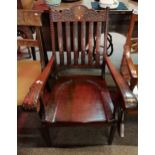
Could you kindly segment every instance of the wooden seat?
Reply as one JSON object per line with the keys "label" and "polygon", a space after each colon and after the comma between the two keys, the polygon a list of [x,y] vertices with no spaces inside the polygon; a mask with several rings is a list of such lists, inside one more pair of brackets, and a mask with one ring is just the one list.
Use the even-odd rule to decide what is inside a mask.
{"label": "wooden seat", "polygon": [[[24,101],[23,107],[39,110],[40,116],[46,130],[44,136],[50,146],[49,134],[48,130],[50,126],[59,125],[83,125],[94,124],[107,125],[111,126],[108,142],[111,145],[115,132],[117,119],[116,118],[118,101],[112,101],[106,82],[104,78],[105,74],[105,66],[107,66],[110,71],[113,78],[116,83],[118,89],[118,93],[123,100],[121,107],[126,108],[125,104],[127,100],[132,100],[133,103],[136,100],[128,86],[120,74],[113,65],[107,55],[107,45],[108,23],[108,9],[97,12],[91,9],[86,8],[85,6],[80,5],[62,11],[50,10],[50,20],[52,55],[46,67],[36,80],[31,87],[29,92]],[[104,32],[104,48],[100,52],[101,36],[101,32]],[[89,69],[95,70],[99,70],[99,75],[92,75],[87,72]],[[47,91],[46,87],[48,84],[51,88],[51,91]],[[76,69],[78,69],[82,72],[79,74]],[[57,46],[60,51],[55,51]],[[59,73],[63,71],[67,71],[62,74]],[[69,71],[74,69],[74,73]]]}
{"label": "wooden seat", "polygon": [[[17,12],[17,25],[20,26],[27,26],[27,29],[29,25],[30,26],[34,27],[36,29],[37,39],[35,40],[30,37],[31,38],[21,39],[17,38],[17,46],[19,47],[23,46],[30,47],[41,47],[39,48],[40,56],[40,61],[35,60],[31,60],[22,58],[21,60],[17,60],[17,104],[18,106],[22,105],[25,97],[29,91],[30,86],[31,86],[36,79],[40,74],[42,69],[43,69],[44,65],[41,43],[41,36],[40,38],[38,37],[39,33],[39,28],[41,25],[41,20],[40,18],[41,12],[36,11],[20,10],[20,8]],[[30,20],[26,20],[26,18],[28,19]]]}
{"label": "wooden seat", "polygon": [[[47,103],[51,103],[46,107],[50,108],[51,104],[55,104],[55,109],[52,114],[46,116],[46,121],[55,122],[76,122],[83,123],[98,122],[111,121],[113,118],[113,113],[114,107],[108,90],[105,82],[101,77],[91,76],[73,76],[69,77],[62,77],[58,79],[54,85],[52,90],[53,90],[50,95],[52,99]],[[108,96],[105,99],[104,96]]]}

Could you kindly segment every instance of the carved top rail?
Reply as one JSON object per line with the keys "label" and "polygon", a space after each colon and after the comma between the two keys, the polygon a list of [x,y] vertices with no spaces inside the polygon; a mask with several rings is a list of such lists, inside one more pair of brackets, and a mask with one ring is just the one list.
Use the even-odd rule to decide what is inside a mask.
{"label": "carved top rail", "polygon": [[51,13],[50,15],[54,23],[55,22],[59,22],[57,21],[65,22],[69,21],[71,22],[80,21],[78,22],[87,21],[94,21],[92,22],[105,21],[106,19],[106,17],[105,10],[98,12],[92,9],[88,9],[88,8],[82,5],[77,5],[79,6],[75,6],[70,9],[66,9],[61,11],[53,10],[51,7]]}

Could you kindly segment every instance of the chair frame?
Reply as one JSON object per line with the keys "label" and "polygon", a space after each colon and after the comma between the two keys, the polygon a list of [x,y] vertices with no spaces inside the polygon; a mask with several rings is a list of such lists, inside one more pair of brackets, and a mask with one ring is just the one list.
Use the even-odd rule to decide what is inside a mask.
{"label": "chair frame", "polygon": [[[132,46],[133,42],[136,46],[134,47],[134,51],[132,53],[137,53],[138,51],[138,38],[132,38],[134,29],[134,27],[138,21],[138,14],[132,12],[130,20],[129,27],[127,34],[126,41],[124,47],[123,55],[120,68],[120,71],[122,75],[127,82],[131,91],[133,91],[134,87],[138,84],[138,70],[136,69],[131,57],[131,51]],[[129,102],[128,101],[126,109],[119,108],[119,122],[120,136],[123,137],[124,137],[124,131],[125,133],[124,125],[125,117],[127,113],[137,113],[138,109],[138,99],[136,103]]]}
{"label": "chair frame", "polygon": [[[126,103],[129,101],[136,102],[135,97],[124,80],[120,74],[113,65],[107,55],[107,45],[108,23],[108,18],[109,12],[108,7],[105,11],[98,12],[81,5],[75,6],[69,10],[64,10],[60,12],[50,9],[50,21],[52,45],[52,55],[48,63],[40,75],[33,84],[28,95],[26,97],[23,106],[28,109],[34,109],[38,111],[41,117],[45,129],[44,136],[48,145],[51,145],[49,133],[48,131],[50,126],[73,125],[90,125],[95,124],[95,125],[99,124],[101,125],[105,124],[107,125],[111,125],[110,135],[108,140],[108,144],[112,144],[112,142],[116,128],[116,124],[117,120],[116,116],[117,114],[117,104],[114,105],[114,111],[113,115],[114,121],[110,122],[78,123],[69,122],[65,123],[62,122],[59,124],[54,123],[44,120],[45,105],[44,100],[45,87],[50,76],[54,77],[57,71],[67,68],[93,68],[91,67],[98,68],[102,68],[102,75],[104,78],[105,71],[106,64],[117,86],[118,90],[118,96],[122,99],[121,106],[124,109],[126,109]],[[89,45],[88,60],[88,64],[84,64],[84,52],[85,42],[81,38],[82,51],[81,64],[78,63],[78,48],[76,37],[77,39],[77,34],[75,30],[77,29],[77,22],[86,22],[86,21],[90,22],[89,33],[89,41],[88,39]],[[99,61],[99,57],[98,53],[100,44],[98,40],[96,40],[96,60],[94,64],[92,61],[92,54],[93,46],[92,41],[93,43],[92,22],[105,22],[104,37],[103,62],[100,65]],[[61,22],[66,22],[66,41],[68,38],[68,28],[69,30],[68,22],[74,22],[73,27],[73,41],[74,61],[73,65],[69,60],[66,65],[64,65],[63,50],[63,46],[62,27]],[[60,64],[57,63],[56,58],[55,43],[55,39],[54,22],[57,22],[58,26],[58,43],[60,55]],[[67,42],[67,52],[68,50],[67,56],[70,61],[70,51],[71,51],[69,42]],[[82,29],[81,31],[82,38],[85,33]],[[99,35],[100,31],[97,31],[97,35]]]}

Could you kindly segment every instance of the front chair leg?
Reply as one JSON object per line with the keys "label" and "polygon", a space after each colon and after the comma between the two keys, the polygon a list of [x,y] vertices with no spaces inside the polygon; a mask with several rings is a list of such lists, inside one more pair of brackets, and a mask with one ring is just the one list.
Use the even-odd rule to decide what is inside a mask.
{"label": "front chair leg", "polygon": [[111,126],[110,130],[110,134],[108,140],[108,144],[111,145],[112,144],[115,133],[116,129],[116,123],[115,123]]}
{"label": "front chair leg", "polygon": [[47,125],[43,123],[42,125],[41,132],[43,138],[48,148],[49,147],[51,146],[50,130],[48,129],[50,129]]}

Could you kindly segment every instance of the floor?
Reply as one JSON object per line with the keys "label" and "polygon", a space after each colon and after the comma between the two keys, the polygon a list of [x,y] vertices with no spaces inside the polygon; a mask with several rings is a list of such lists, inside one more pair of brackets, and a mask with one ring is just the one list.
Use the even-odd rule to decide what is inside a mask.
{"label": "floor", "polygon": [[[52,127],[50,131],[50,134],[52,142],[52,146],[55,147],[77,147],[102,145],[106,145],[107,143],[107,137],[109,129],[104,127],[56,127]],[[37,113],[33,112],[22,112],[18,118],[18,134],[17,140],[18,138],[18,142],[17,144],[19,148],[22,147],[46,147],[46,145],[43,139],[42,139],[40,130],[41,128],[41,124],[38,116]],[[137,116],[128,116],[125,126],[125,137],[121,139],[116,131],[115,137],[113,143],[113,145],[124,145],[137,146],[138,144],[138,121]]]}
{"label": "floor", "polygon": [[74,149],[68,148],[22,148],[18,149],[18,155],[138,155],[138,150],[136,146],[118,146],[114,145],[110,146],[106,145],[104,146],[98,146],[78,148],[72,148]]}

